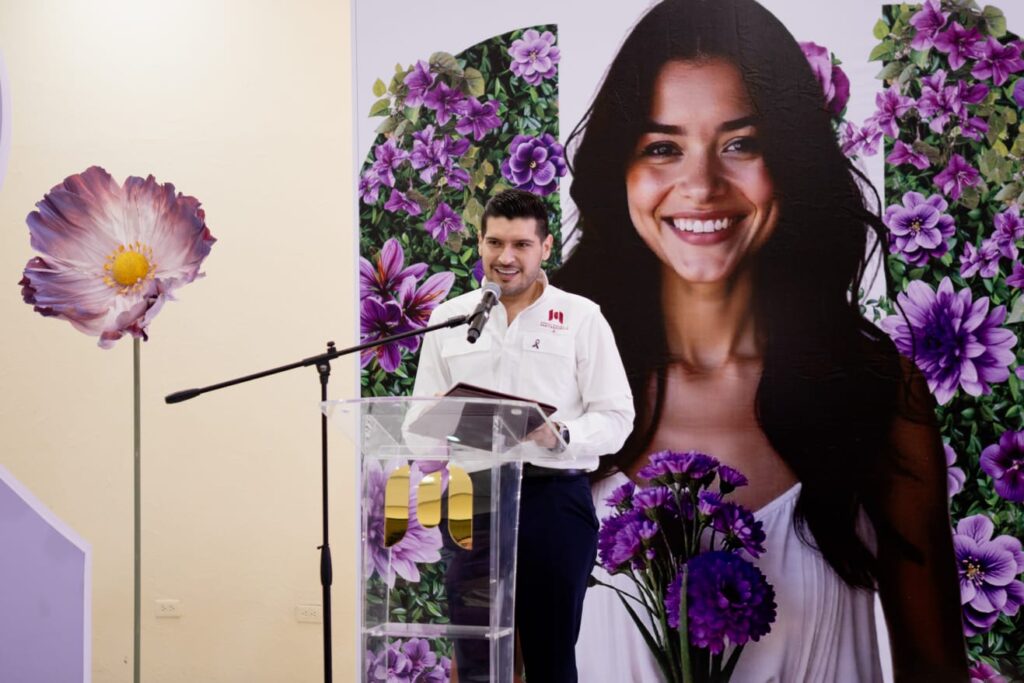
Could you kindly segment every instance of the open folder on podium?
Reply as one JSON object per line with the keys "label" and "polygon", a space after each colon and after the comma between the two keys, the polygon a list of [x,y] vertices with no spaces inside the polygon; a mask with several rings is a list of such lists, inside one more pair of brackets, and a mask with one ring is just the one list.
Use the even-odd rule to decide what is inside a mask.
{"label": "open folder on podium", "polygon": [[[515,442],[495,443],[492,424],[515,423],[525,411],[521,406],[495,402],[452,402],[440,401],[419,415],[407,428],[410,433],[448,441],[483,450],[505,450],[514,446]],[[535,411],[526,412],[526,434],[544,425],[544,417],[548,417],[556,411],[556,407],[529,399],[495,391],[464,383],[458,383],[443,395],[446,398],[485,399],[532,403],[537,405],[543,413]]]}

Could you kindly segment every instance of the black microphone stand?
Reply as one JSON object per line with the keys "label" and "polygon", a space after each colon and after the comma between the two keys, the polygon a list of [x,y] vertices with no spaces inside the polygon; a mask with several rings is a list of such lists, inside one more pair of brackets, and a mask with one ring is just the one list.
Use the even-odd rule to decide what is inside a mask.
{"label": "black microphone stand", "polygon": [[[302,367],[316,366],[319,377],[321,402],[327,401],[327,389],[330,372],[330,361],[336,358],[417,335],[421,335],[439,329],[457,327],[470,321],[475,315],[451,317],[445,322],[404,332],[340,350],[336,349],[333,341],[327,342],[327,352],[286,365],[238,378],[200,388],[186,389],[165,396],[165,402],[169,404],[178,403],[206,393]],[[323,615],[324,683],[332,683],[331,604],[332,564],[328,538],[328,430],[327,415],[321,412],[322,524],[322,545],[318,546],[320,553],[320,579],[322,587]]]}

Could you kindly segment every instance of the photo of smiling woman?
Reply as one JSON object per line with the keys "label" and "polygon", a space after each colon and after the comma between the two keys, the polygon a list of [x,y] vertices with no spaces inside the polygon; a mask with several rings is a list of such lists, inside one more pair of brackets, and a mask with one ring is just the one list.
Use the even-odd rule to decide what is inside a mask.
{"label": "photo of smiling woman", "polygon": [[[552,281],[599,303],[614,331],[632,387],[638,419],[633,434],[620,453],[603,459],[593,488],[599,516],[609,493],[645,465],[650,452],[700,450],[745,473],[751,482],[733,495],[765,525],[767,552],[756,562],[777,591],[778,617],[769,635],[746,647],[732,681],[882,681],[883,670],[874,614],[875,594],[882,602],[896,680],[968,680],[957,580],[947,507],[945,459],[925,382],[884,333],[860,315],[858,300],[870,245],[886,242],[870,187],[838,149],[818,83],[797,43],[776,18],[752,0],[668,0],[652,8],[627,36],[586,116],[570,139],[579,244]],[[658,681],[659,670],[614,592],[592,588],[586,600],[577,657],[583,681]]]}

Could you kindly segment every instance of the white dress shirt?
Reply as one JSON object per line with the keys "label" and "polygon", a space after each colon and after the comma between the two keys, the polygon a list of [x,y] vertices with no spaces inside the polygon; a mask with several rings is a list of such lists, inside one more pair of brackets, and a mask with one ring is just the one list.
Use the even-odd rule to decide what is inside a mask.
{"label": "white dress shirt", "polygon": [[[563,468],[595,470],[600,456],[618,451],[632,429],[634,414],[632,395],[611,329],[595,303],[552,286],[543,279],[544,289],[536,301],[519,313],[510,325],[503,304],[496,305],[476,344],[467,342],[465,326],[434,331],[424,337],[413,394],[427,397],[445,392],[459,381],[558,407],[550,418],[567,426],[570,438]],[[440,304],[431,315],[430,324],[435,324],[455,316],[471,314],[482,297],[482,290],[475,290]],[[544,466],[560,467],[545,461]]]}

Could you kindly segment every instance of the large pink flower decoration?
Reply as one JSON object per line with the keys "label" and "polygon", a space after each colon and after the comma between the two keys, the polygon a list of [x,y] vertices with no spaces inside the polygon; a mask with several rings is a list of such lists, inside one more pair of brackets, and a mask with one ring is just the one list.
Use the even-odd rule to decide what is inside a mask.
{"label": "large pink flower decoration", "polygon": [[147,327],[174,290],[202,276],[198,269],[215,241],[206,225],[200,203],[193,197],[176,193],[173,184],[158,184],[153,177],[128,177],[122,187],[101,167],[93,166],[51,189],[27,217],[32,247],[42,254],[29,260],[20,283],[24,300],[42,315],[68,320],[78,331],[99,337],[99,347],[109,348],[126,333],[147,340]]}

